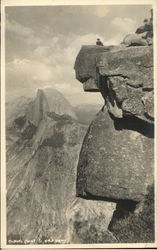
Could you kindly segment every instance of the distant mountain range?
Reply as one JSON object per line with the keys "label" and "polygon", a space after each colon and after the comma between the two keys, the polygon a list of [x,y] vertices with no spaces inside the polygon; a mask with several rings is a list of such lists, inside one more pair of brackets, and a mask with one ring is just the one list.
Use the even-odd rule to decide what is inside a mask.
{"label": "distant mountain range", "polygon": [[11,126],[10,125],[14,119],[15,118],[22,116],[24,112],[27,117],[27,119],[37,126],[39,122],[43,117],[43,113],[44,114],[48,112],[54,112],[57,114],[61,115],[66,114],[79,121],[80,123],[89,125],[90,123],[94,118],[97,112],[102,108],[102,104],[83,104],[73,107],[68,101],[60,92],[55,89],[48,88],[46,89],[39,89],[37,92],[36,97],[35,99],[23,96],[21,96],[6,103],[6,116],[7,126]]}

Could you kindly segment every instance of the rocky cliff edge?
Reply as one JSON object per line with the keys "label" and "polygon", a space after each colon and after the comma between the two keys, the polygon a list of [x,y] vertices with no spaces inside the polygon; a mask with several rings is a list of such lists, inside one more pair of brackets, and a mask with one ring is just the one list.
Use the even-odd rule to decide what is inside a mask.
{"label": "rocky cliff edge", "polygon": [[122,44],[118,46],[82,46],[75,63],[76,78],[82,83],[85,91],[100,91],[105,103],[104,110],[99,112],[96,119],[91,124],[85,138],[80,155],[77,174],[77,195],[85,197],[89,195],[107,199],[129,199],[137,202],[142,200],[147,191],[148,186],[152,184],[153,180],[153,133],[154,129],[153,124],[154,123],[153,100],[154,89],[153,84],[153,49],[152,45],[142,46],[127,46]]}

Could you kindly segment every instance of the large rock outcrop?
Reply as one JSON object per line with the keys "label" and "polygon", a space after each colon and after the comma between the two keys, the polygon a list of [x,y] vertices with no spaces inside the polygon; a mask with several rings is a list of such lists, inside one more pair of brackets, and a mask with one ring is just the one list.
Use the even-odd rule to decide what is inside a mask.
{"label": "large rock outcrop", "polygon": [[104,111],[99,112],[96,118],[91,124],[81,150],[78,168],[77,183],[77,196],[87,196],[91,195],[108,200],[113,199],[113,200],[124,199],[139,201],[143,199],[147,192],[148,185],[152,183],[153,177],[153,141],[151,137],[149,139],[149,132],[150,126],[148,126],[148,137],[135,130],[131,130],[132,124],[130,123],[135,123],[140,126],[142,122],[137,119],[117,119],[113,120],[111,115],[108,112],[105,106]]}
{"label": "large rock outcrop", "polygon": [[[101,54],[98,46],[83,46],[76,59],[75,67],[76,73],[76,78],[84,84],[84,89],[87,91],[98,91],[100,90],[104,98],[109,105],[109,111],[112,113],[112,110],[115,105],[120,108],[122,112],[121,116],[128,116],[132,115],[144,120],[148,120],[148,122],[152,122],[153,118],[153,53],[152,46],[132,47],[126,47],[122,46],[112,47],[104,48],[104,52],[101,48]],[[97,88],[93,88],[94,84],[90,86],[89,82],[94,82]],[[116,111],[115,113],[112,114],[116,117]]]}
{"label": "large rock outcrop", "polygon": [[[118,46],[98,47],[100,46],[82,46],[75,63],[76,78],[83,84],[84,91],[100,91],[104,100],[104,107],[97,115],[90,125],[85,137],[80,154],[77,169],[76,191],[78,196],[86,199],[108,201],[117,203],[116,211],[114,213],[110,224],[106,232],[113,232],[118,242],[153,242],[154,238],[154,234],[153,225],[150,226],[148,220],[145,224],[142,220],[149,216],[154,223],[154,211],[147,215],[144,204],[148,202],[146,197],[150,197],[149,188],[153,189],[154,175],[154,104],[153,69],[153,47],[144,41],[141,45],[134,43],[132,37],[126,38],[131,40],[129,45],[124,43]],[[127,234],[120,235],[121,228],[125,229]],[[148,235],[143,229],[147,227]],[[133,38],[140,38],[137,34]],[[99,230],[97,230],[97,235],[99,234]],[[131,220],[131,228],[129,224]],[[110,242],[114,242],[113,238]]]}
{"label": "large rock outcrop", "polygon": [[[105,110],[100,112],[90,126],[85,138],[80,155],[79,160],[77,174],[77,192],[78,196],[86,197],[90,195],[106,199],[124,200],[125,199],[136,201],[142,201],[147,191],[148,186],[152,184],[153,180],[153,133],[154,129],[153,124],[154,119],[153,108],[153,51],[152,46],[128,47],[121,45],[120,46],[110,47],[99,48],[99,46],[83,46],[76,59],[75,65],[76,77],[79,81],[83,83],[85,91],[100,91],[105,101]],[[92,83],[90,88],[90,81]],[[93,87],[95,83],[95,90]]]}

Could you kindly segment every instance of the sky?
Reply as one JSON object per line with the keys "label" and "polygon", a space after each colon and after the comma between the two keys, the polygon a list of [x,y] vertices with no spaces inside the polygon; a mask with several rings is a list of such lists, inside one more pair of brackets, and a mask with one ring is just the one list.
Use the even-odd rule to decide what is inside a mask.
{"label": "sky", "polygon": [[138,27],[142,25],[144,19],[150,17],[151,5],[98,5],[92,6],[88,5],[80,6],[72,6],[26,6],[6,7],[5,12],[5,22],[6,34],[5,38],[6,56],[6,93],[7,99],[11,99],[21,95],[29,96],[33,96],[38,88],[52,87],[62,92],[72,105],[100,103],[104,103],[100,93],[88,93],[83,91],[83,87],[81,83],[75,79],[74,63],[77,55],[82,45],[94,45],[98,37],[101,39],[104,45],[115,45],[120,43],[127,34],[135,32]]}

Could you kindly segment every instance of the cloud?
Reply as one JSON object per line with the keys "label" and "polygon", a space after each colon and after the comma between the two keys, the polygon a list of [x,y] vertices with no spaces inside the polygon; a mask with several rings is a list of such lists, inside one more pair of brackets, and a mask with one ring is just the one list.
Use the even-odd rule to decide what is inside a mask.
{"label": "cloud", "polygon": [[118,34],[117,36],[117,34],[112,38],[105,40],[104,38],[103,44],[107,46],[114,45],[119,45],[122,41],[124,37],[124,34],[120,34],[122,33]]}
{"label": "cloud", "polygon": [[[19,55],[17,50],[16,58],[6,64],[7,91],[12,91],[17,89],[19,93],[25,91],[39,88],[50,87],[55,88],[64,94],[70,97],[73,103],[77,103],[76,96],[78,101],[87,103],[100,102],[101,96],[97,94],[93,94],[84,93],[82,86],[82,84],[75,79],[74,63],[77,55],[82,45],[95,45],[98,36],[104,43],[104,45],[119,44],[120,36],[116,34],[113,39],[104,39],[99,32],[85,34],[83,35],[74,33],[64,34],[58,33],[57,35],[53,33],[49,26],[45,26],[37,36],[34,30],[18,23],[14,21],[8,21],[7,26],[7,30],[13,32],[20,40],[24,44],[23,47],[27,53]],[[107,13],[107,9],[93,6],[92,13],[102,18]],[[86,11],[88,11],[87,7]]]}
{"label": "cloud", "polygon": [[[41,62],[50,69],[51,69],[52,74],[51,75],[51,79],[53,82],[57,82],[64,83],[65,81],[72,84],[72,82],[75,78],[74,65],[76,57],[82,45],[96,44],[95,43],[97,37],[102,37],[98,34],[92,34],[94,33],[82,36],[72,35],[68,37],[59,35],[58,37],[54,37],[52,38],[53,42],[49,41],[49,46],[44,46],[44,44],[35,48],[31,55],[31,60],[33,61],[37,61]],[[67,46],[63,47],[62,44],[63,40],[65,45]]]}
{"label": "cloud", "polygon": [[[22,59],[16,58],[18,59],[15,59],[11,62],[6,64],[6,75],[9,76],[9,79],[12,79],[13,84],[17,85],[18,88],[23,87],[23,85],[27,85],[29,80],[29,84],[31,85],[32,81],[47,81],[51,79],[52,75],[52,71],[50,67],[39,61],[32,60],[26,59]],[[15,79],[18,80],[16,83]]]}
{"label": "cloud", "polygon": [[21,25],[15,21],[14,20],[10,21],[7,19],[6,20],[6,28],[7,30],[15,33],[21,36],[26,36],[26,37],[31,35],[33,34],[33,30],[30,28],[26,27],[22,25]]}
{"label": "cloud", "polygon": [[94,9],[93,14],[97,16],[98,17],[105,17],[109,12],[109,7],[105,6],[101,5],[103,6],[99,5],[101,6],[97,5],[99,6],[95,6]]}
{"label": "cloud", "polygon": [[75,79],[75,73],[73,69],[71,64],[66,66],[62,65],[56,65],[56,68],[54,68],[49,65],[39,61],[24,59],[16,59],[6,65],[6,90],[7,88],[6,96],[8,101],[22,95],[31,97],[35,96],[37,88],[48,88],[46,87],[54,88],[63,93],[72,105],[76,105],[80,103],[103,103],[103,100],[100,94],[94,93],[95,94],[88,93],[84,93],[82,84]]}
{"label": "cloud", "polygon": [[14,20],[9,20],[7,17],[6,19],[6,23],[5,21],[6,29],[7,31],[12,32],[18,37],[23,38],[25,43],[26,42],[29,45],[36,44],[34,45],[39,45],[41,43],[41,39],[37,36],[35,34],[33,30],[29,27],[27,27],[18,23]]}
{"label": "cloud", "polygon": [[[49,41],[49,46],[44,44],[45,40],[43,40],[41,45],[37,46],[33,49],[28,58],[16,58],[6,64],[7,87],[7,91],[13,88],[21,88],[28,87],[33,88],[43,87],[47,86],[56,88],[62,92],[67,93],[78,93],[82,89],[82,85],[75,79],[74,63],[77,55],[82,45],[96,44],[95,43],[97,37],[103,38],[98,34],[91,33],[83,36],[74,35],[68,36],[64,36],[60,35],[57,37],[51,37]],[[65,48],[61,45],[64,40]],[[110,44],[110,41],[107,43]]]}
{"label": "cloud", "polygon": [[116,17],[112,20],[111,25],[117,29],[119,29],[119,31],[128,32],[126,33],[135,32],[137,25],[137,24],[136,20],[135,20],[128,18],[127,18]]}
{"label": "cloud", "polygon": [[88,16],[86,17],[90,16],[103,17],[104,17],[108,14],[110,9],[109,8],[108,6],[102,5],[83,5],[81,6],[77,5],[75,6],[68,6],[68,8],[65,8],[61,10],[63,14],[69,13],[74,15],[79,14],[80,16],[83,15]]}
{"label": "cloud", "polygon": [[6,30],[6,61],[9,61],[6,66],[7,90],[11,89],[11,95],[14,90],[39,88],[47,86],[56,88],[62,92],[73,96],[73,101],[75,102],[80,99],[83,103],[83,97],[85,102],[93,102],[90,100],[97,100],[95,92],[94,94],[83,93],[82,84],[75,79],[74,63],[77,55],[82,45],[94,45],[98,36],[105,45],[114,45],[119,44],[127,33],[135,32],[136,29],[147,15],[148,7],[135,5],[130,6],[122,5],[117,6],[93,5],[69,6],[57,6],[53,7],[47,6],[11,7],[6,7]]}

